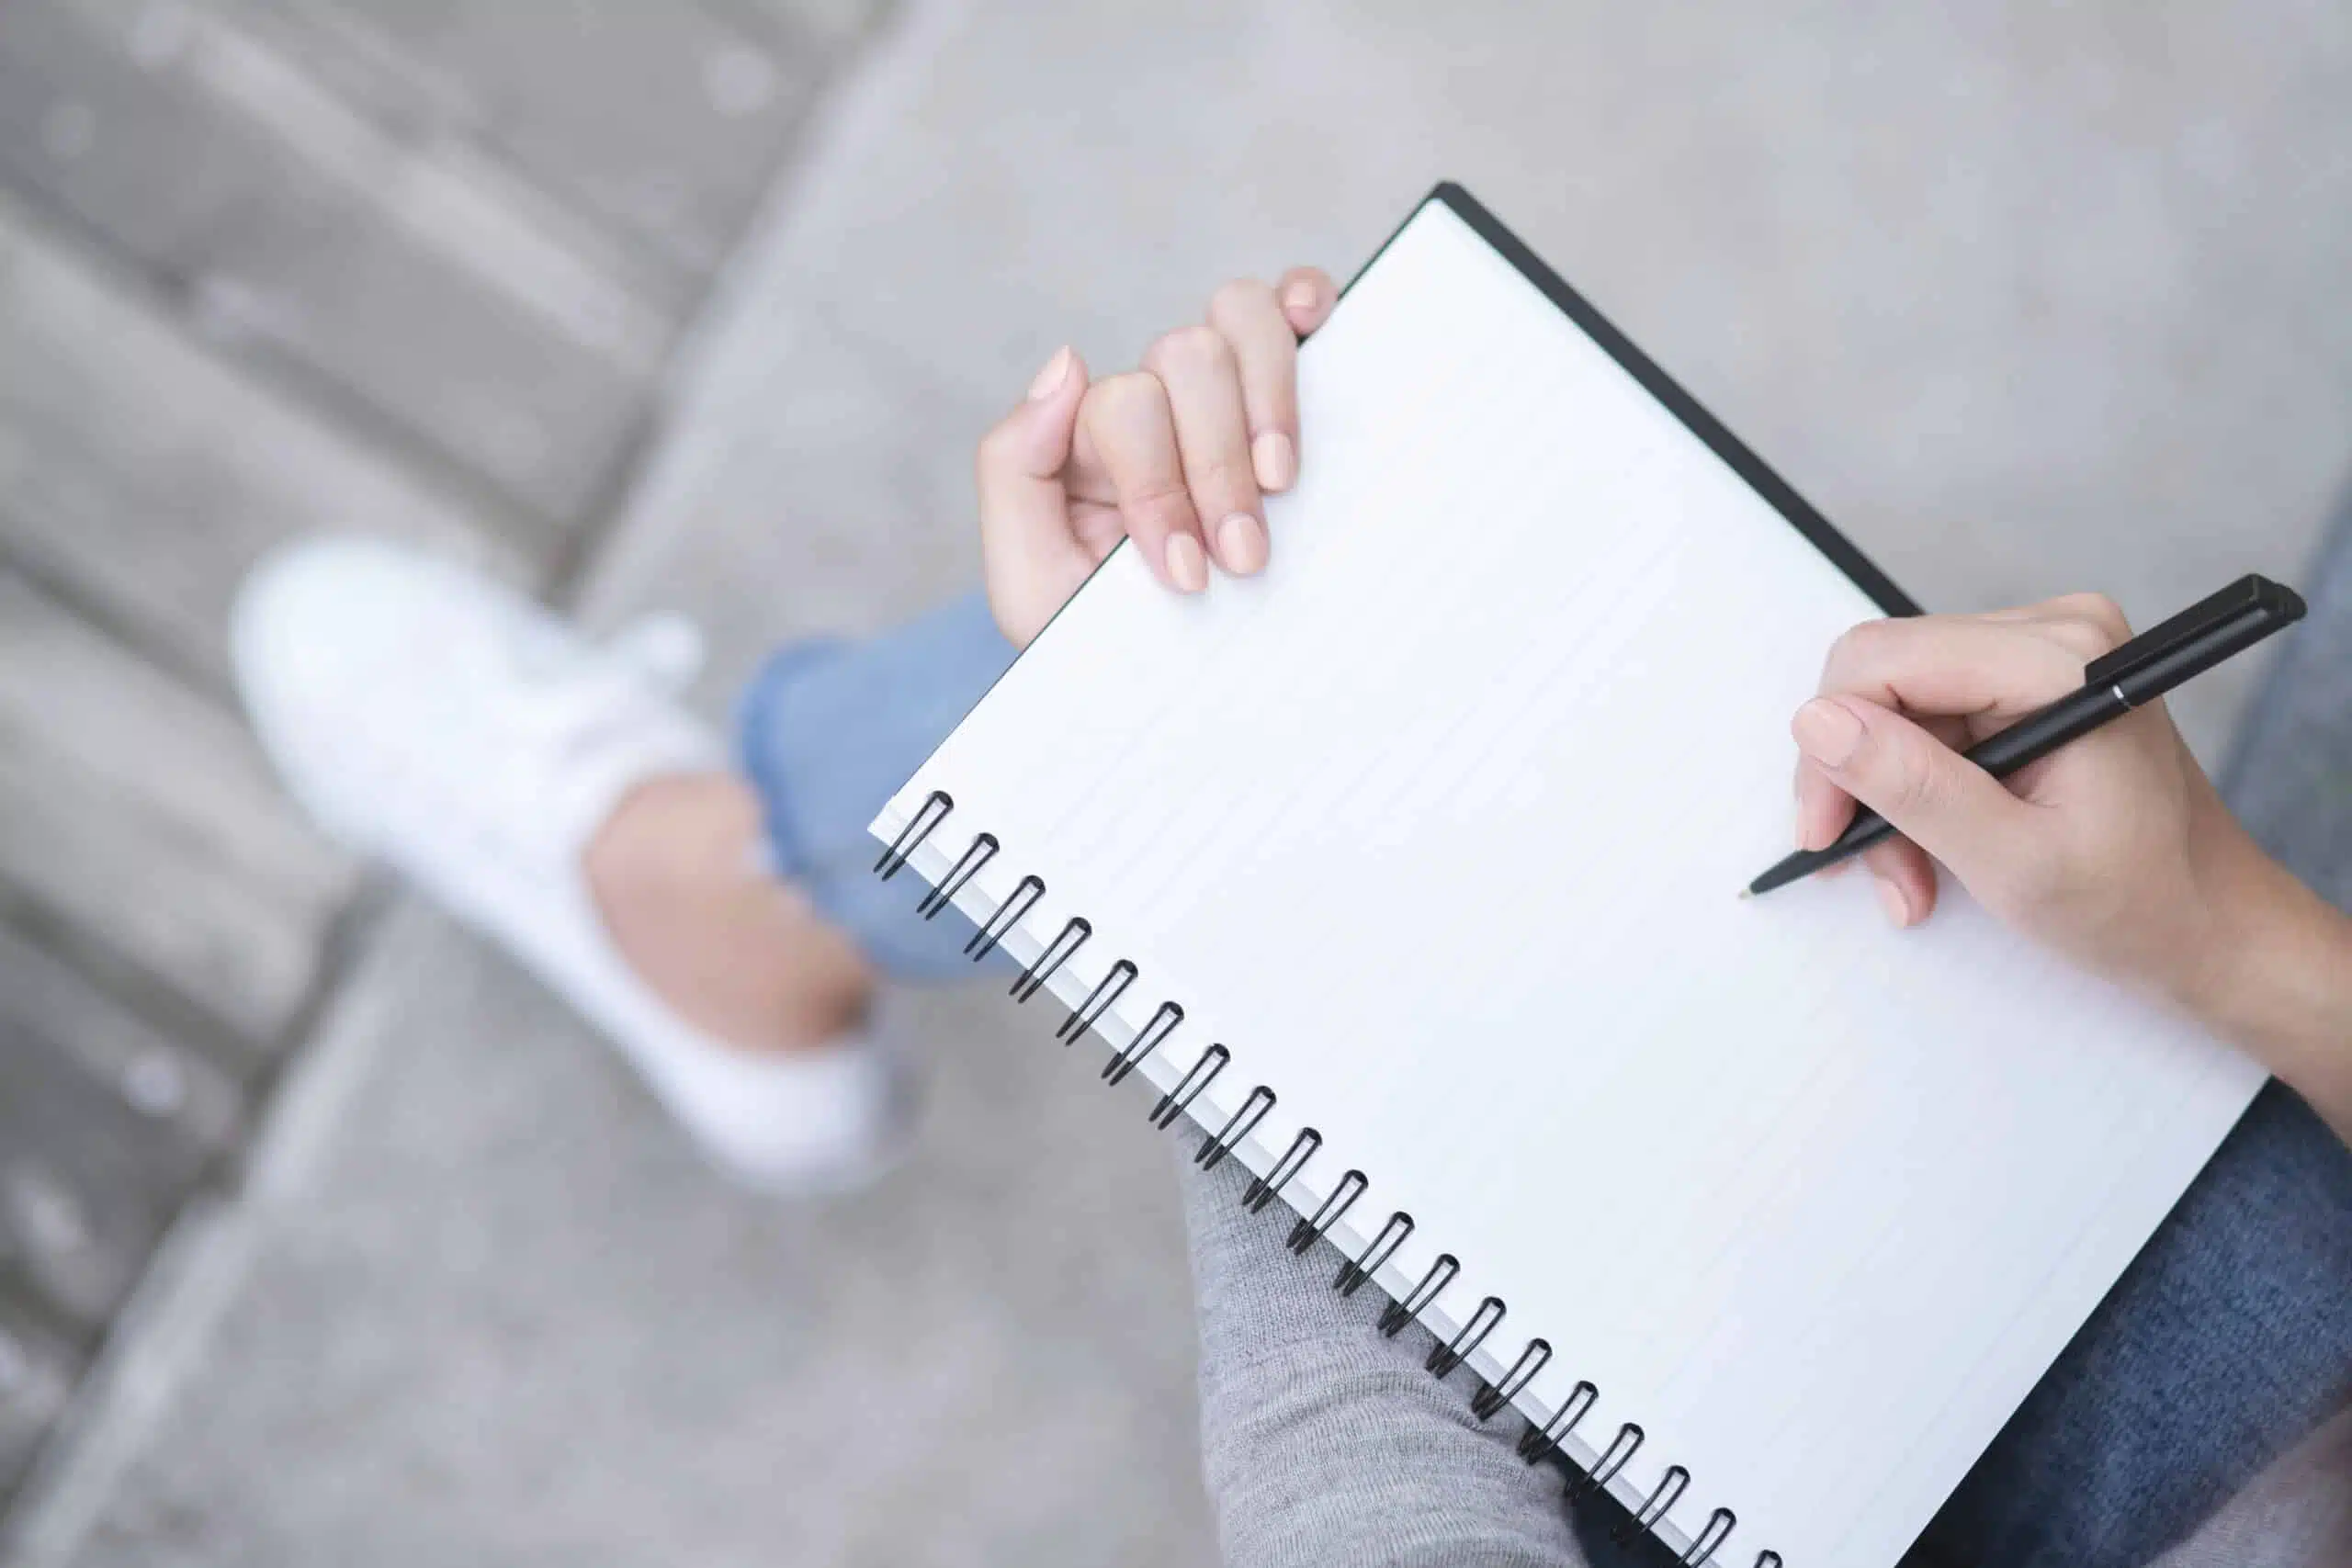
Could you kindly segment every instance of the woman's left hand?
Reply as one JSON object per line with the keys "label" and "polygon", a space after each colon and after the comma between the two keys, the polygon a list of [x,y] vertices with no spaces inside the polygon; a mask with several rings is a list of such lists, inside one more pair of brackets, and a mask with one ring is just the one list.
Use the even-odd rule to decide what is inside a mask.
{"label": "woman's left hand", "polygon": [[1298,267],[1273,285],[1239,279],[1216,290],[1202,324],[1176,328],[1154,341],[1137,369],[1093,381],[1072,349],[1059,349],[1035,377],[1025,400],[982,438],[977,458],[984,567],[989,602],[1000,627],[1016,647],[1023,647],[1123,537],[1133,537],[1159,581],[1175,592],[1198,593],[1208,586],[1211,564],[1238,576],[1262,570],[1271,547],[1262,497],[1289,489],[1299,468],[1300,437],[1295,374],[1298,340],[1328,317],[1338,290],[1320,270]]}

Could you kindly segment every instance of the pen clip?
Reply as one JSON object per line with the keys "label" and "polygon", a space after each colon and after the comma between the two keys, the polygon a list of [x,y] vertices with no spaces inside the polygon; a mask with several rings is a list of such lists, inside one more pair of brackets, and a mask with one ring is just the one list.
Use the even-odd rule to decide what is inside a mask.
{"label": "pen clip", "polygon": [[2302,613],[2302,605],[2291,591],[2258,574],[2250,574],[2134,637],[2086,666],[2085,685],[2098,687],[2117,684],[2161,657],[2231,622],[2252,615],[2267,620],[2291,621]]}

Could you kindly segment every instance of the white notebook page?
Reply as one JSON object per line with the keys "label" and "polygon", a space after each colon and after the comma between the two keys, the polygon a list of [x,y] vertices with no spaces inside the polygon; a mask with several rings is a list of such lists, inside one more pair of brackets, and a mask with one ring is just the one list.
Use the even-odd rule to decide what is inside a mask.
{"label": "white notebook page", "polygon": [[[1588,1461],[1628,1421],[1646,1437],[1613,1490],[1636,1504],[1678,1463],[1692,1477],[1661,1532],[1682,1544],[1722,1506],[1739,1517],[1719,1563],[1777,1550],[1792,1568],[1885,1568],[1905,1548],[2200,1168],[2260,1081],[2234,1053],[2009,938],[1951,884],[1928,926],[1898,933],[1852,878],[1739,902],[1736,888],[1790,844],[1789,721],[1838,632],[1877,613],[1862,593],[1450,209],[1428,203],[1301,355],[1302,480],[1270,507],[1274,558],[1265,575],[1183,599],[1157,588],[1133,547],[1120,549],[882,814],[876,836],[891,839],[935,789],[955,806],[912,862],[933,880],[985,829],[1002,848],[956,900],[984,919],[1032,873],[1048,891],[1005,944],[1024,962],[1078,914],[1095,932],[1035,1004],[1041,1040],[1119,957],[1141,969],[1102,1030],[1119,1046],[1168,998],[1187,1015],[1141,1070],[1166,1089],[1215,1042],[1232,1055],[1192,1114],[1213,1131],[1261,1083],[1280,1099],[1239,1156],[1262,1173],[1305,1123],[1326,1141],[1283,1200],[1308,1212],[1353,1168],[1370,1181],[1331,1238],[1353,1256],[1401,1209],[1417,1226],[1376,1282],[1399,1296],[1445,1251],[1464,1267],[1423,1320],[1446,1336],[1492,1293],[1509,1311],[1473,1362],[1492,1378],[1540,1335],[1555,1353],[1519,1405],[1540,1420],[1585,1379],[1600,1391],[1566,1447]],[[1275,1260],[1329,1284],[1329,1262]]]}

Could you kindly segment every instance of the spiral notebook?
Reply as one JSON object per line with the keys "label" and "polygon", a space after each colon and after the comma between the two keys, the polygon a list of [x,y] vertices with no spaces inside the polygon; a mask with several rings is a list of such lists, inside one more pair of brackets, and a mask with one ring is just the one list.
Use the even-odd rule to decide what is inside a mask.
{"label": "spiral notebook", "polygon": [[1894,1563],[2179,1197],[2259,1086],[2258,1070],[2212,1040],[2012,940],[1953,886],[1927,926],[1896,932],[1851,879],[1740,901],[1736,889],[1788,846],[1789,721],[1840,630],[1909,602],[1463,190],[1436,189],[1367,266],[1301,354],[1302,479],[1270,505],[1271,568],[1187,599],[1159,589],[1132,545],[1114,553],[879,815],[884,872],[918,874],[909,919],[954,907],[1023,967],[1012,990],[1111,1077],[1148,1079],[1150,1123],[1256,1175],[1250,1193],[1327,1286],[1385,1292],[1383,1331],[1417,1320],[1436,1337],[1432,1371],[1470,1363],[1478,1415],[1584,1485],[1604,1485],[1685,1561],[1856,1568]]}

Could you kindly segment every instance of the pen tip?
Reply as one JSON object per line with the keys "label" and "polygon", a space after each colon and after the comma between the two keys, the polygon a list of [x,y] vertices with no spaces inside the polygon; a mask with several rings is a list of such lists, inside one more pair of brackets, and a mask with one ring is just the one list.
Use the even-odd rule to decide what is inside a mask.
{"label": "pen tip", "polygon": [[1744,901],[1751,899],[1754,896],[1752,888],[1743,887],[1737,894],[1738,899]]}

